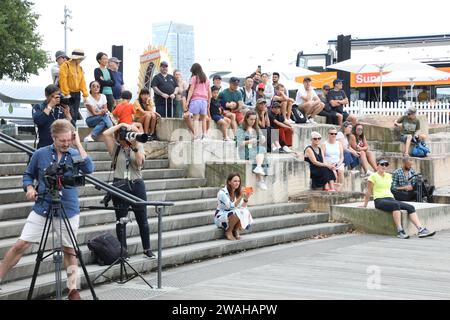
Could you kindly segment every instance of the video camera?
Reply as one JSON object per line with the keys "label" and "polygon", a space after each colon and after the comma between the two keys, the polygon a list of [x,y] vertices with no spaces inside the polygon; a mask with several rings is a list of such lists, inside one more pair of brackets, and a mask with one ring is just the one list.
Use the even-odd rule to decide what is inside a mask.
{"label": "video camera", "polygon": [[120,140],[124,140],[130,142],[137,141],[143,143],[147,142],[150,136],[144,133],[138,133],[130,131],[128,131],[126,127],[121,127],[119,133],[119,138]]}
{"label": "video camera", "polygon": [[[80,187],[85,185],[85,176],[80,174],[78,166],[85,161],[80,158],[74,157],[73,160],[73,166],[71,166],[64,164],[55,163],[48,167],[44,171],[44,181],[46,186],[49,191],[59,191],[61,187]],[[68,172],[72,172],[72,176],[64,176]]]}
{"label": "video camera", "polygon": [[69,105],[71,104],[73,99],[72,97],[68,98],[66,98],[63,94],[59,94],[60,104],[63,105]]}

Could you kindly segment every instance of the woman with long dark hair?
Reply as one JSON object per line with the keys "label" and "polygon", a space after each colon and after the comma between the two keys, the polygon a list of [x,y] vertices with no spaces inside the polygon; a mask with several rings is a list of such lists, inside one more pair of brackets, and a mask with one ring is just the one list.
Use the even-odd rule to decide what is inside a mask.
{"label": "woman with long dark hair", "polygon": [[257,177],[258,183],[258,187],[263,190],[267,190],[267,186],[262,178],[266,173],[263,167],[265,161],[266,149],[264,145],[266,141],[265,137],[259,128],[257,121],[257,115],[255,111],[251,110],[245,114],[242,126],[238,129],[236,138],[239,149],[239,158],[253,161],[253,172]]}
{"label": "woman with long dark hair", "polygon": [[357,124],[353,129],[353,133],[350,138],[349,142],[350,142],[351,147],[359,153],[361,165],[367,174],[371,174],[372,173],[369,168],[369,164],[376,172],[377,165],[376,164],[375,155],[369,150],[369,146],[367,142],[366,138],[364,134],[364,128],[362,124]]}
{"label": "woman with long dark hair", "polygon": [[[210,102],[211,98],[211,92],[210,83],[203,70],[200,64],[194,63],[190,70],[192,74],[190,82],[190,87],[188,92],[187,103],[189,107],[189,112],[192,113],[194,122],[194,139],[205,139],[207,130],[206,118],[208,113],[208,106]],[[198,132],[197,128],[197,124],[200,119],[201,122],[202,132],[201,136]]]}
{"label": "woman with long dark hair", "polygon": [[96,137],[102,133],[105,130],[113,126],[113,124],[109,115],[107,105],[107,99],[104,94],[100,94],[100,84],[96,81],[92,81],[89,85],[90,93],[89,97],[85,100],[85,105],[87,109],[87,114],[86,123],[89,128],[93,128],[90,134],[84,138],[84,142],[91,142],[95,141]]}
{"label": "woman with long dark hair", "polygon": [[226,182],[226,186],[218,192],[218,204],[214,219],[216,226],[225,231],[225,237],[229,240],[240,240],[240,235],[238,231],[248,229],[253,222],[252,216],[247,208],[248,200],[251,195],[251,193],[241,187],[241,178],[239,173],[230,173]]}
{"label": "woman with long dark hair", "polygon": [[152,140],[158,140],[157,136],[155,132],[157,121],[161,116],[155,111],[155,107],[153,102],[150,96],[150,91],[146,88],[142,88],[139,93],[138,99],[133,103],[134,109],[134,121],[141,123],[143,127],[144,132],[150,135]]}

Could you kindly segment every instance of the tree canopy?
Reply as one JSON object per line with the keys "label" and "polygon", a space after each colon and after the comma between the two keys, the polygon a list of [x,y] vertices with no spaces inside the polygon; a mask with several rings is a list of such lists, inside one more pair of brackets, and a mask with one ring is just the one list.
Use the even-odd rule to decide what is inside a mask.
{"label": "tree canopy", "polygon": [[46,52],[41,49],[42,42],[42,38],[36,31],[39,15],[32,11],[33,3],[25,0],[0,0],[0,80],[8,76],[11,80],[26,81],[31,74],[38,74],[38,70],[46,67],[50,60]]}

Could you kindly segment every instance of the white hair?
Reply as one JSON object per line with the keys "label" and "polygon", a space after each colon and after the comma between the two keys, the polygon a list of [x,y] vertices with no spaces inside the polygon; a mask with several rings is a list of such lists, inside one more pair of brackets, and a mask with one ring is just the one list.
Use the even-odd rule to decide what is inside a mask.
{"label": "white hair", "polygon": [[316,138],[322,138],[322,137],[319,132],[315,131],[311,132],[311,139]]}

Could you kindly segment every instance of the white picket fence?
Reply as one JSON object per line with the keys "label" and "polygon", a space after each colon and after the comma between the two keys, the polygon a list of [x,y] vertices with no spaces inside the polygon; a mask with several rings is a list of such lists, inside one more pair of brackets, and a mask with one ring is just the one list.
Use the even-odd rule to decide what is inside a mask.
{"label": "white picket fence", "polygon": [[355,101],[344,107],[344,109],[349,113],[361,116],[366,115],[395,116],[399,116],[404,115],[407,109],[411,106],[415,107],[417,111],[417,115],[424,115],[427,117],[429,124],[450,124],[450,103],[446,102],[428,102],[424,103],[398,102],[382,102],[381,104],[378,102]]}

